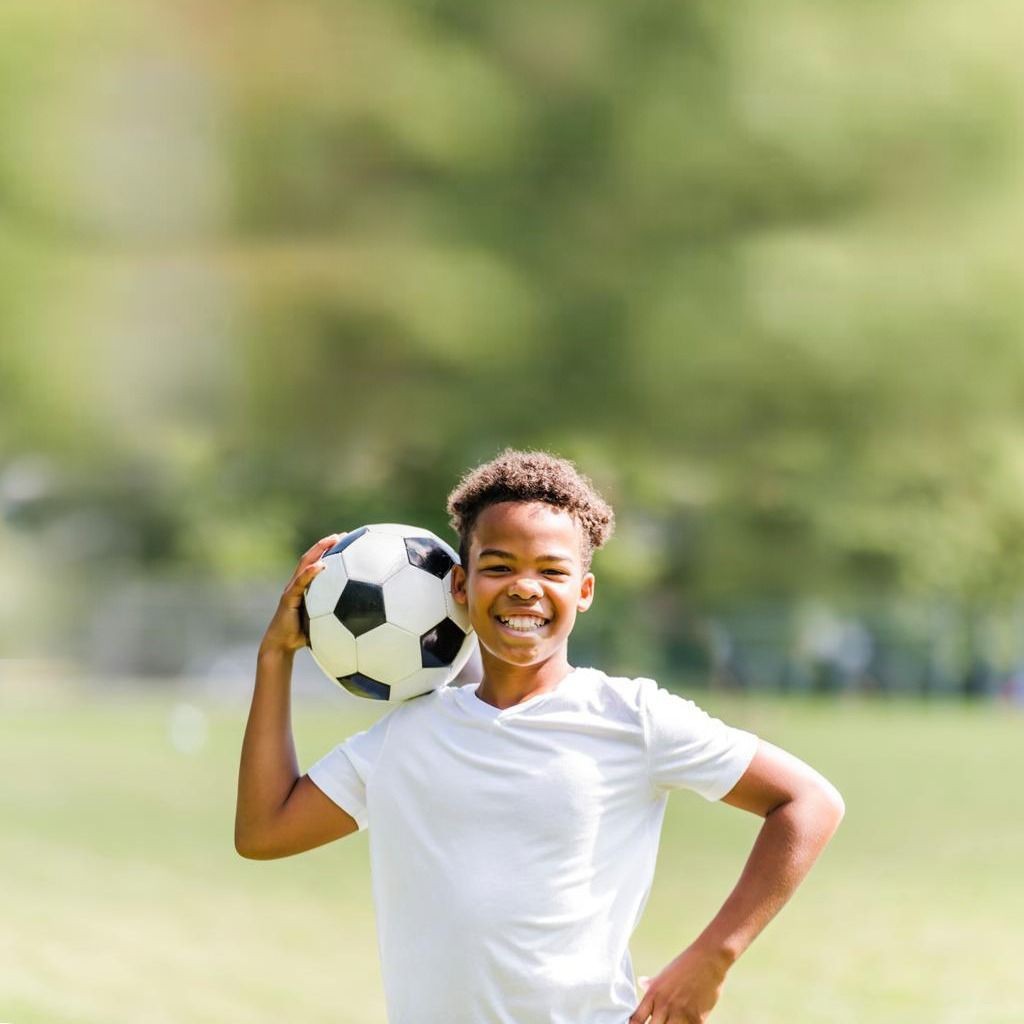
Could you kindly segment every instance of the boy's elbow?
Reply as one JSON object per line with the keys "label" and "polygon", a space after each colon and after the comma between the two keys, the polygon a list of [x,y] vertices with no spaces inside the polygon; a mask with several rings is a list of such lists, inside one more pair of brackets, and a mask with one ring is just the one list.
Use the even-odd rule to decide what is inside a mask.
{"label": "boy's elbow", "polygon": [[236,850],[241,857],[248,860],[257,861],[266,861],[276,859],[278,855],[258,850],[245,850],[236,848]]}
{"label": "boy's elbow", "polygon": [[237,854],[244,859],[253,860],[267,860],[274,859],[277,855],[267,844],[258,842],[257,837],[245,834],[236,829],[234,839],[234,847]]}
{"label": "boy's elbow", "polygon": [[830,827],[830,832],[834,832],[838,827],[844,817],[846,808],[845,801],[837,788],[828,781],[823,779],[821,789],[822,815],[827,821]]}
{"label": "boy's elbow", "polygon": [[241,845],[236,843],[235,846],[236,852],[243,858],[248,860],[263,861],[277,859],[282,855],[274,851],[262,848]]}
{"label": "boy's elbow", "polygon": [[244,859],[255,860],[263,859],[250,847],[236,840],[235,844],[235,850],[238,855]]}
{"label": "boy's elbow", "polygon": [[245,859],[259,859],[253,846],[245,839],[241,837],[236,833],[234,840],[234,844],[235,852],[241,857]]}
{"label": "boy's elbow", "polygon": [[837,826],[840,823],[845,815],[846,808],[845,801],[837,789],[835,793],[836,800],[835,807],[837,817],[836,821]]}

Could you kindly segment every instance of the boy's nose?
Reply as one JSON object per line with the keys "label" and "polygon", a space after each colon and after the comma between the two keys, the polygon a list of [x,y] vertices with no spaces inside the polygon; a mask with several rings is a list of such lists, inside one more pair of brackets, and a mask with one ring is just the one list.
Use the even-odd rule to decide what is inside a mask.
{"label": "boy's nose", "polygon": [[537,581],[522,577],[511,582],[508,591],[509,596],[516,596],[526,598],[531,598],[542,594],[542,589]]}

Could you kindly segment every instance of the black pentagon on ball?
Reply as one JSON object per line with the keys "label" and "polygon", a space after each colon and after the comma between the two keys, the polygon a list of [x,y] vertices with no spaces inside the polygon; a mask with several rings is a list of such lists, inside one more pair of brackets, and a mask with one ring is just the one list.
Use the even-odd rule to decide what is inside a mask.
{"label": "black pentagon on ball", "polygon": [[449,618],[445,618],[442,622],[421,637],[421,660],[423,668],[444,667],[451,665],[458,653],[466,637],[462,629]]}
{"label": "black pentagon on ball", "polygon": [[337,678],[337,680],[344,688],[354,695],[359,697],[386,701],[390,699],[391,687],[387,684],[380,682],[360,673],[355,673],[351,675]]}
{"label": "black pentagon on ball", "polygon": [[321,557],[327,557],[341,553],[356,540],[367,532],[368,528],[364,526],[357,529],[346,534],[329,550]]}
{"label": "black pentagon on ball", "polygon": [[458,564],[459,558],[451,547],[438,539],[430,537],[406,537],[405,542],[409,563],[441,579],[445,577],[454,564]]}
{"label": "black pentagon on ball", "polygon": [[349,580],[346,584],[335,607],[334,614],[353,636],[357,637],[386,622],[383,591],[381,586],[361,581]]}

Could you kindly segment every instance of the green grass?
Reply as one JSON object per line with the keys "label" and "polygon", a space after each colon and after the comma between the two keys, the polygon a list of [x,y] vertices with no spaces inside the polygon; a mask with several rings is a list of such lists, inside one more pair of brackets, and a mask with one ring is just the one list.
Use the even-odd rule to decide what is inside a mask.
{"label": "green grass", "polygon": [[[286,861],[256,863],[236,857],[231,839],[237,754],[246,710],[179,693],[99,696],[80,691],[35,699],[6,697],[0,704],[0,822],[0,1020],[20,1024],[279,1024],[365,1024],[384,1020],[364,835]],[[907,704],[809,704],[763,700],[743,702],[712,695],[697,698],[711,710],[804,757],[838,784],[848,804],[840,832],[793,900],[734,968],[713,1019],[718,1024],[1019,1024],[1024,1018],[1024,800],[1024,716],[1001,709]],[[655,973],[701,929],[734,883],[757,829],[758,819],[685,793],[671,798],[654,890],[632,948],[639,973]],[[334,703],[299,699],[295,726],[303,766],[366,722]],[[169,739],[170,711],[184,700],[208,714],[208,740],[195,754],[179,753]]]}

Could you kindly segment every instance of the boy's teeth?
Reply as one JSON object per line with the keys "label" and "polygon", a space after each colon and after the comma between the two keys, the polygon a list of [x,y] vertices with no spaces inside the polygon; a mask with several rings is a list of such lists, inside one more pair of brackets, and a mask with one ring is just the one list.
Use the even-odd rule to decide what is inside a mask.
{"label": "boy's teeth", "polygon": [[544,620],[530,616],[514,616],[512,617],[499,617],[501,622],[505,625],[513,629],[525,631],[529,631],[538,628],[544,624]]}

